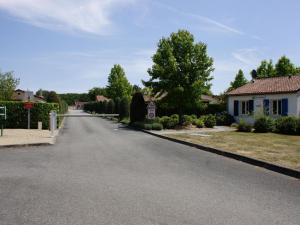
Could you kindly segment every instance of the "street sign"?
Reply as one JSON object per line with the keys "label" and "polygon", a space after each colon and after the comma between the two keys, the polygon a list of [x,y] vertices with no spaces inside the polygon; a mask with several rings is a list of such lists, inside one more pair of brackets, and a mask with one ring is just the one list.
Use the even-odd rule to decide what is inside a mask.
{"label": "street sign", "polygon": [[33,103],[31,102],[25,102],[24,104],[24,108],[27,109],[32,109],[33,107]]}
{"label": "street sign", "polygon": [[154,102],[150,102],[147,106],[147,113],[148,111],[147,116],[147,118],[150,119],[155,119],[156,115],[156,106]]}

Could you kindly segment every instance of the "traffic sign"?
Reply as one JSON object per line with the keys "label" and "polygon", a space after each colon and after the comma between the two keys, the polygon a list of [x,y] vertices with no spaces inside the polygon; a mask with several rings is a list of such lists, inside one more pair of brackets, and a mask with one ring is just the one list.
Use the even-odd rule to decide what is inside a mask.
{"label": "traffic sign", "polygon": [[33,103],[31,102],[25,102],[24,104],[24,108],[27,109],[32,109],[33,107]]}
{"label": "traffic sign", "polygon": [[154,102],[150,102],[147,106],[147,113],[148,111],[147,116],[147,118],[150,119],[155,119],[156,114],[155,116],[156,110],[156,106]]}

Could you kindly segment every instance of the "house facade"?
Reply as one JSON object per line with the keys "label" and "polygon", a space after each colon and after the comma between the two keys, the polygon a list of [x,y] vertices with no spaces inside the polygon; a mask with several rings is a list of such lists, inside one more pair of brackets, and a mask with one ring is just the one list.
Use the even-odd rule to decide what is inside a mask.
{"label": "house facade", "polygon": [[35,95],[34,94],[32,91],[26,91],[19,89],[18,89],[14,91],[12,98],[12,100],[17,101],[21,101],[25,102],[29,101],[37,103],[44,103],[46,102],[43,97],[42,97]]}
{"label": "house facade", "polygon": [[243,86],[227,93],[228,97],[228,113],[232,115],[237,122],[242,119],[248,123],[253,124],[256,116],[263,115],[267,115],[276,118],[282,116],[300,116],[300,74],[295,76],[290,76],[258,79],[254,80]]}

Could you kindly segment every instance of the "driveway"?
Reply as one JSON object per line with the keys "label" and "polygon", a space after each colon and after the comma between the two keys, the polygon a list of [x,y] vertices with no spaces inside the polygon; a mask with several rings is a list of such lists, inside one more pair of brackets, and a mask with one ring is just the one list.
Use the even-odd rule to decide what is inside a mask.
{"label": "driveway", "polygon": [[300,225],[300,184],[299,180],[259,168],[237,161],[158,138],[136,131],[129,130],[115,123],[99,118],[66,118],[65,125],[56,145],[52,146],[0,149],[0,225],[98,225],[102,224],[119,225],[229,225]]}

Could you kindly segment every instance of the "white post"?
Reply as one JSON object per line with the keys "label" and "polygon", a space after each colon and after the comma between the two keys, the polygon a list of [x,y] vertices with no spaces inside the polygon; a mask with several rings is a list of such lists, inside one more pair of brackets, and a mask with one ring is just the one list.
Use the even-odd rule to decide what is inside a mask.
{"label": "white post", "polygon": [[54,133],[57,128],[57,116],[56,112],[52,111],[51,110],[50,117],[50,127],[51,135],[53,138],[54,134]]}

